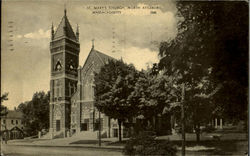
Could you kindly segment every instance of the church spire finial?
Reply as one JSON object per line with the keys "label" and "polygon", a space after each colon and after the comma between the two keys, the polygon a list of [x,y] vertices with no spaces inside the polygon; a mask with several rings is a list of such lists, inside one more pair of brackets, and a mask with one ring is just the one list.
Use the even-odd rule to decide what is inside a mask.
{"label": "church spire finial", "polygon": [[66,8],[66,4],[64,4],[64,15],[66,16],[67,11]]}
{"label": "church spire finial", "polygon": [[92,39],[92,49],[94,49],[94,40],[96,39]]}

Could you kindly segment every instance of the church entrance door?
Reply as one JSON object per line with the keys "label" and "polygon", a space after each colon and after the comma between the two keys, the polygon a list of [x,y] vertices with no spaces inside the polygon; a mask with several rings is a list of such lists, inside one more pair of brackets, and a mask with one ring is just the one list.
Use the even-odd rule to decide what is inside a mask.
{"label": "church entrance door", "polygon": [[113,134],[114,132],[113,136],[115,137],[118,137],[118,129],[113,129]]}
{"label": "church entrance door", "polygon": [[81,123],[81,131],[87,131],[87,126],[88,128],[87,124],[88,123]]}
{"label": "church entrance door", "polygon": [[56,120],[56,131],[60,131],[60,120]]}

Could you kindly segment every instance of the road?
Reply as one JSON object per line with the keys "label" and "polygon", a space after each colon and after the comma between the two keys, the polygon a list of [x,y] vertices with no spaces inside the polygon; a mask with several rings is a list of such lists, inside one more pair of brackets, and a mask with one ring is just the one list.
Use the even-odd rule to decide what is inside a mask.
{"label": "road", "polygon": [[76,147],[43,147],[25,146],[5,145],[2,146],[2,151],[4,155],[5,156],[60,156],[104,156],[122,156],[122,153],[119,151],[110,150],[106,149],[100,149]]}

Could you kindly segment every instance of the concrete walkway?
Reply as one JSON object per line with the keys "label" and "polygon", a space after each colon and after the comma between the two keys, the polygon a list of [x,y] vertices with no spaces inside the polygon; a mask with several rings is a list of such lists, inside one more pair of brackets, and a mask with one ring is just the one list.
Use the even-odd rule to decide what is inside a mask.
{"label": "concrete walkway", "polygon": [[[10,145],[15,145],[36,146],[47,147],[51,146],[56,147],[75,147],[94,148],[103,148],[110,149],[119,150],[123,149],[123,144],[112,144],[112,143],[118,142],[118,138],[102,138],[102,142],[101,147],[98,144],[98,139],[96,138],[86,138],[70,137],[68,138],[48,139],[28,139],[12,140],[8,141],[9,146]],[[246,140],[246,134],[242,133],[230,133],[226,134],[222,134],[220,140]],[[169,140],[176,141],[181,140],[181,135],[174,135],[160,136],[156,138],[158,139],[163,140]],[[211,136],[216,135],[218,134],[216,133],[204,133],[200,136],[201,140],[212,140],[215,139]],[[186,136],[186,140],[189,141],[195,141],[196,139],[196,135],[194,134],[187,133]],[[123,138],[123,140],[127,140],[129,138]]]}
{"label": "concrete walkway", "polygon": [[88,140],[81,138],[70,137],[68,138],[48,139],[26,139],[14,140],[10,140],[8,141],[8,145],[33,146],[47,147],[51,146],[56,147],[76,147],[95,148],[116,149],[119,150],[123,149],[123,146],[121,145],[114,145],[116,146],[109,145],[110,143],[119,141],[118,140],[118,138],[102,138],[101,142],[102,140],[101,146],[99,146],[98,141],[98,139],[88,139]]}

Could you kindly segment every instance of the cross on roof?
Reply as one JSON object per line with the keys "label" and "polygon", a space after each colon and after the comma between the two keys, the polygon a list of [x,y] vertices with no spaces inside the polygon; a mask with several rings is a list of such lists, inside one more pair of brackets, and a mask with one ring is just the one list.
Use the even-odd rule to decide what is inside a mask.
{"label": "cross on roof", "polygon": [[92,39],[92,48],[94,48],[94,40],[96,39]]}

